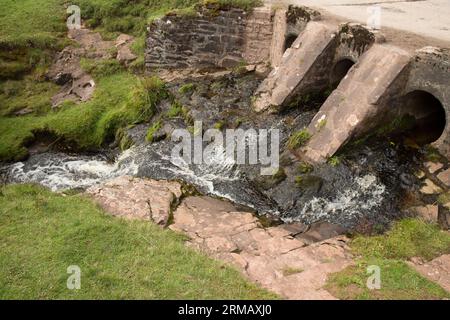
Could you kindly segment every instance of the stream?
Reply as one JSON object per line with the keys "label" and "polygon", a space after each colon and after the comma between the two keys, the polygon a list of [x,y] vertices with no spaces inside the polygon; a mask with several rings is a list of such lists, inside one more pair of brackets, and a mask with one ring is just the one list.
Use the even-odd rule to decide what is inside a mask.
{"label": "stream", "polygon": [[[260,165],[236,164],[234,159],[228,159],[222,150],[215,150],[207,163],[193,164],[172,160],[171,153],[174,143],[169,139],[163,139],[159,142],[147,143],[145,137],[148,125],[143,124],[129,130],[129,134],[134,142],[134,146],[118,155],[112,156],[112,151],[92,155],[72,154],[50,151],[32,155],[25,161],[6,165],[0,168],[0,174],[8,183],[37,183],[56,191],[64,191],[70,189],[83,189],[119,176],[126,175],[156,179],[182,180],[195,186],[201,193],[228,199],[236,203],[252,208],[260,215],[267,215],[285,223],[299,222],[310,224],[321,221],[327,221],[355,230],[365,230],[366,226],[386,226],[401,214],[400,204],[405,192],[415,191],[420,184],[414,174],[421,163],[421,151],[404,146],[402,139],[378,138],[370,139],[343,151],[336,163],[319,165],[307,172],[299,172],[298,164],[284,147],[291,133],[307,126],[321,103],[294,108],[282,114],[262,116],[252,115],[249,107],[253,92],[261,81],[252,75],[236,76],[230,75],[221,78],[201,79],[194,84],[197,89],[193,93],[181,95],[179,89],[184,83],[170,83],[169,88],[183,106],[188,106],[192,120],[202,120],[205,128],[212,128],[219,121],[227,121],[227,127],[266,129],[275,128],[280,130],[280,163],[285,176],[277,182],[260,175]],[[165,124],[177,128],[187,128],[186,121],[180,117],[173,119],[165,119]],[[171,104],[163,101],[158,107],[159,114],[165,114]]]}

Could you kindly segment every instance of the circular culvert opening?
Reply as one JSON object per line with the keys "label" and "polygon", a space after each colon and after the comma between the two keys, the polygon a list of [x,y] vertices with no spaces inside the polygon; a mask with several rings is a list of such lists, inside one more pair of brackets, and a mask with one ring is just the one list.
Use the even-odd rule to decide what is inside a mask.
{"label": "circular culvert opening", "polygon": [[342,80],[347,74],[351,67],[355,64],[352,60],[348,59],[343,59],[336,63],[332,71],[331,78],[331,84],[333,88],[336,88]]}
{"label": "circular culvert opening", "polygon": [[412,139],[419,145],[425,145],[434,142],[440,138],[446,126],[446,114],[442,104],[435,96],[425,91],[419,90],[411,92],[404,96],[402,103],[402,107],[405,113],[412,121],[407,132],[408,137]]}

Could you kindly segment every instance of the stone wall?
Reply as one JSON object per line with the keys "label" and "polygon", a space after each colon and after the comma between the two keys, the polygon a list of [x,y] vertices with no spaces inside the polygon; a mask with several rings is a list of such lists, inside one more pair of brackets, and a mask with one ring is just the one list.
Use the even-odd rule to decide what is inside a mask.
{"label": "stone wall", "polygon": [[145,59],[146,69],[150,71],[157,69],[171,69],[191,67],[233,67],[244,61],[248,63],[258,63],[268,60],[272,35],[273,22],[270,8],[263,7],[255,9],[250,13],[238,8],[221,8],[204,6],[197,8],[195,15],[188,15],[170,14],[153,22],[149,27],[146,45]]}

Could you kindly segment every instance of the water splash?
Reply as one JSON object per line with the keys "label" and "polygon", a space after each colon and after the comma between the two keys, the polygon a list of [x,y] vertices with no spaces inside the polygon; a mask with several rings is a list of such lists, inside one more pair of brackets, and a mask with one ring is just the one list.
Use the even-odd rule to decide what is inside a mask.
{"label": "water splash", "polygon": [[285,217],[281,219],[287,223],[291,223],[297,221],[312,223],[323,220],[342,221],[351,221],[368,214],[372,209],[377,208],[383,203],[386,188],[374,175],[368,174],[361,177],[355,177],[350,187],[337,192],[336,196],[331,199],[320,197],[314,197],[304,205],[300,213],[294,217]]}

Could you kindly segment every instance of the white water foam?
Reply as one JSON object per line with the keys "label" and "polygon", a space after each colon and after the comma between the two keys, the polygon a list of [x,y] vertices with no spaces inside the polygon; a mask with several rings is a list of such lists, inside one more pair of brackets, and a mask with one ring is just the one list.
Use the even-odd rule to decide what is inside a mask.
{"label": "white water foam", "polygon": [[63,154],[52,154],[52,157],[31,165],[21,162],[16,163],[8,167],[8,175],[12,178],[14,182],[25,183],[38,183],[49,188],[53,191],[58,191],[66,189],[85,188],[102,182],[109,179],[123,175],[135,175],[137,172],[137,165],[132,161],[123,166],[123,160],[131,158],[134,149],[129,149],[122,154],[115,163],[111,163],[97,158],[93,158],[74,156],[70,156]]}
{"label": "white water foam", "polygon": [[386,188],[384,185],[377,181],[377,177],[369,174],[362,177],[354,177],[352,186],[342,191],[338,191],[337,195],[331,200],[321,197],[315,197],[304,205],[298,216],[294,217],[289,217],[283,218],[283,222],[290,223],[302,220],[311,223],[315,222],[339,215],[339,219],[348,220],[360,217],[366,212],[381,205]]}

